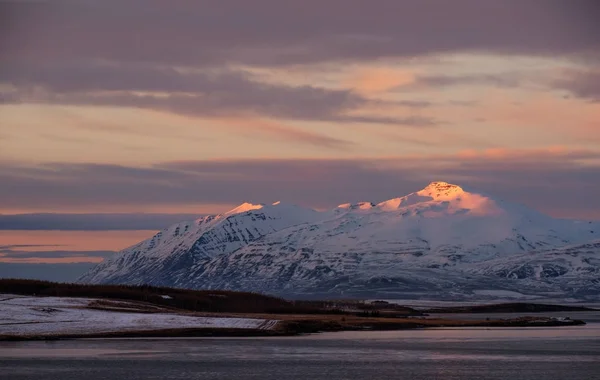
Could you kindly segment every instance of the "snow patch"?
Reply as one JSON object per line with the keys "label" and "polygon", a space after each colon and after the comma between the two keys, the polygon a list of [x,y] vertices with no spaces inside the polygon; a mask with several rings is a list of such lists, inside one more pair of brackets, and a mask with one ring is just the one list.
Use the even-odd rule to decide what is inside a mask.
{"label": "snow patch", "polygon": [[259,204],[243,203],[237,207],[225,213],[225,215],[233,215],[242,213],[254,210],[262,209],[264,206],[263,204]]}
{"label": "snow patch", "polygon": [[129,331],[137,331],[167,329],[198,328],[226,328],[271,330],[278,324],[277,320],[256,319],[252,318],[200,317],[166,313],[142,313],[105,311],[86,308],[90,302],[98,300],[85,298],[32,297],[16,296],[10,297],[3,295],[0,305],[0,335],[15,335],[19,336],[38,335],[75,334],[90,334]]}
{"label": "snow patch", "polygon": [[496,298],[513,299],[535,299],[539,297],[528,295],[526,295],[515,291],[494,289],[484,289],[480,290],[476,290],[472,293],[483,296],[488,296]]}

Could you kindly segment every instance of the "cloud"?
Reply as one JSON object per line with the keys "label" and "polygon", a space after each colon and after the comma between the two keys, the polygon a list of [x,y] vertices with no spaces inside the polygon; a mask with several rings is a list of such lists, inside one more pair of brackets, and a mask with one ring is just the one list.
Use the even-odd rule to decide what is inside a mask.
{"label": "cloud", "polygon": [[[0,82],[15,87],[0,92],[0,102],[7,104],[26,102],[63,104],[135,107],[192,116],[211,117],[261,118],[377,124],[392,124],[417,127],[442,125],[432,116],[396,117],[357,113],[375,105],[370,97],[394,88],[415,89],[411,85],[442,86],[483,83],[494,86],[517,86],[518,79],[488,75],[419,75],[407,70],[367,69],[360,72],[346,84],[354,90],[326,88],[310,83],[306,85],[275,84],[250,73],[259,66],[263,73],[278,65],[326,64],[330,67],[368,62],[383,62],[388,58],[411,60],[447,54],[537,55],[584,59],[593,63],[599,42],[600,29],[592,15],[600,8],[594,0],[577,0],[568,4],[558,0],[507,0],[500,2],[472,0],[377,0],[366,5],[356,0],[305,1],[300,4],[287,4],[274,0],[255,0],[251,5],[242,0],[206,1],[179,1],[169,4],[157,0],[97,1],[78,2],[59,0],[50,2],[0,2]],[[314,141],[326,147],[347,149],[347,143],[309,135],[305,141]],[[585,87],[585,81],[569,85],[575,93],[593,93],[594,89]],[[431,106],[427,101],[408,100],[397,105],[415,108]]]}
{"label": "cloud", "polygon": [[54,264],[8,263],[4,263],[0,262],[0,278],[36,279],[40,280],[64,282],[73,282],[96,264],[88,263]]}
{"label": "cloud", "polygon": [[[417,76],[414,81],[407,87],[436,87],[460,85],[481,85],[499,87],[517,87],[523,84],[527,78],[524,73],[511,73],[507,74],[484,74],[462,75],[425,75]],[[399,86],[396,88],[401,88],[406,86]]]}
{"label": "cloud", "polygon": [[21,89],[19,101],[67,104],[121,106],[147,108],[195,116],[247,116],[253,114],[288,118],[325,119],[334,117],[343,111],[367,102],[367,100],[349,91],[324,89],[310,86],[296,87],[266,84],[255,81],[242,72],[227,70],[208,72],[182,73],[174,69],[149,66],[88,64],[59,66],[35,65],[21,65],[16,64],[0,66],[0,81]]}
{"label": "cloud", "polygon": [[527,86],[545,88],[544,84],[548,81],[548,77],[552,76],[553,73],[537,69],[539,70],[514,70],[505,72],[493,73],[459,74],[432,74],[414,73],[410,81],[409,80],[387,88],[392,92],[408,92],[416,90],[429,89],[436,89],[441,87],[462,86],[484,86],[488,88],[514,88]]}
{"label": "cloud", "polygon": [[355,123],[404,124],[420,126],[424,124],[435,125],[434,121],[423,118],[419,120],[373,116],[352,116],[350,112],[375,102],[353,91],[342,89],[329,89],[308,85],[298,86],[264,83],[247,72],[225,68],[188,71],[155,65],[124,63],[119,64],[95,63],[91,62],[54,64],[50,63],[23,63],[8,61],[0,64],[0,82],[10,86],[10,90],[0,91],[0,103],[7,104],[22,103],[39,103],[77,105],[115,106],[143,108],[190,116],[209,117],[264,117],[301,120],[333,121]]}
{"label": "cloud", "polygon": [[0,250],[0,262],[42,262],[51,259],[85,258],[89,259],[89,262],[95,262],[99,261],[98,258],[102,259],[114,255],[115,251],[67,251],[63,250],[57,251],[32,251],[10,250]]}
{"label": "cloud", "polygon": [[156,229],[152,230],[73,230],[0,230],[0,243],[5,247],[0,250],[26,251],[30,252],[37,251],[69,251],[73,252],[94,251],[117,251],[151,237],[156,233]]}
{"label": "cloud", "polygon": [[419,156],[401,156],[382,159],[260,160],[194,161],[158,163],[149,167],[79,164],[56,164],[33,167],[17,166],[0,170],[0,208],[47,207],[103,207],[107,208],[148,207],[158,204],[179,208],[192,204],[222,204],[224,208],[244,201],[267,202],[282,200],[320,208],[333,207],[339,203],[355,201],[379,201],[403,195],[419,189],[432,180],[444,180],[474,187],[555,215],[570,217],[600,218],[600,214],[593,214],[589,210],[600,210],[600,202],[595,193],[600,186],[600,153],[593,151],[549,148],[536,150],[512,150],[468,151],[455,155]]}
{"label": "cloud", "polygon": [[[47,213],[43,214],[30,214],[0,215],[0,230],[53,230],[76,231],[97,231],[120,230],[159,230],[178,222],[186,220],[194,220],[201,216],[196,214],[83,214],[66,214]],[[4,249],[9,249],[9,246],[0,246],[0,252]],[[20,247],[26,248],[31,246],[24,245]],[[20,248],[17,245],[11,248]]]}
{"label": "cloud", "polygon": [[216,70],[205,72],[193,72],[178,70],[171,67],[143,64],[121,63],[108,63],[90,61],[78,62],[51,62],[47,64],[39,64],[35,62],[24,63],[8,60],[0,63],[0,81],[18,87],[42,86],[52,92],[59,93],[73,93],[101,91],[176,92],[190,93],[220,91],[233,91],[241,89],[246,89],[255,85],[248,74],[240,71]]}
{"label": "cloud", "polygon": [[507,131],[512,131],[512,139],[518,136],[521,143],[525,142],[530,146],[536,146],[546,139],[547,144],[573,144],[593,146],[594,141],[600,141],[600,129],[597,124],[600,119],[600,104],[573,99],[559,97],[555,88],[549,82],[542,84],[547,89],[529,97],[512,99],[510,91],[486,91],[486,94],[480,97],[478,107],[471,109],[473,118],[480,118],[490,124],[500,126]]}
{"label": "cloud", "polygon": [[32,245],[14,244],[0,246],[0,266],[6,263],[76,263],[96,263],[101,261],[105,258],[112,256],[116,252],[105,250],[88,250],[82,251],[61,249],[63,250],[48,250],[48,248],[58,247],[55,245],[48,245],[38,244]]}
{"label": "cloud", "polygon": [[11,250],[15,249],[30,248],[52,247],[57,247],[62,245],[57,245],[37,244],[11,244],[9,245],[0,245],[0,251]]}
{"label": "cloud", "polygon": [[591,69],[589,70],[566,70],[562,78],[556,80],[551,84],[556,88],[562,89],[567,91],[574,96],[577,97],[590,100],[594,102],[600,102],[600,69],[595,70]]}
{"label": "cloud", "polygon": [[418,88],[427,87],[439,87],[467,85],[476,85],[500,88],[515,88],[527,85],[545,90],[554,89],[566,90],[573,96],[594,101],[600,101],[600,70],[591,67],[587,68],[554,70],[521,71],[496,74],[445,75],[416,75],[414,80],[394,87],[394,90],[407,91]]}
{"label": "cloud", "polygon": [[297,142],[334,149],[344,150],[351,147],[353,144],[346,140],[304,130],[290,127],[275,121],[256,119],[238,119],[226,118],[214,122],[220,125],[232,129],[238,133],[251,135],[260,134],[273,138],[286,141],[292,141]]}
{"label": "cloud", "polygon": [[377,68],[373,69],[367,69],[361,70],[351,77],[348,81],[349,88],[352,88],[361,93],[369,94],[385,92],[396,87],[402,87],[414,83],[416,79],[415,73],[408,71],[404,71],[387,68]]}
{"label": "cloud", "polygon": [[87,59],[126,62],[155,62],[191,66],[236,63],[264,65],[293,64],[347,60],[368,60],[385,57],[410,57],[443,53],[480,51],[513,54],[565,55],[593,51],[597,48],[600,31],[596,18],[599,7],[596,0],[529,0],[482,1],[478,0],[378,0],[370,2],[368,7],[360,0],[311,0],[293,3],[274,0],[175,1],[166,3],[159,0],[112,0],[77,2],[58,0],[50,2],[1,2],[0,51],[4,57],[44,62]]}

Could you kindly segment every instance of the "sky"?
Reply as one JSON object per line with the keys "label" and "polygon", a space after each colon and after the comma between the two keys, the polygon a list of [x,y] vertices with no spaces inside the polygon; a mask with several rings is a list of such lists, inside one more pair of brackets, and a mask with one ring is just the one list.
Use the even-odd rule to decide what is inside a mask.
{"label": "sky", "polygon": [[176,221],[228,210],[243,202],[266,203],[281,200],[320,209],[357,201],[382,201],[416,191],[435,179],[475,188],[561,218],[600,219],[600,22],[600,4],[595,0],[314,0],[292,1],[266,0],[79,0],[0,0],[0,275],[72,279],[74,273]]}

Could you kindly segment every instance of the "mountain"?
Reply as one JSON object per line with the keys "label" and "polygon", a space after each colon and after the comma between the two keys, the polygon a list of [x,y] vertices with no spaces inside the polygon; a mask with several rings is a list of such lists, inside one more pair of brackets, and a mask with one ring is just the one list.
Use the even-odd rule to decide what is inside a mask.
{"label": "mountain", "polygon": [[175,280],[178,286],[185,287],[183,278],[190,278],[191,273],[200,269],[211,260],[222,255],[227,255],[266,235],[293,226],[319,219],[319,212],[277,202],[271,205],[256,205],[245,203],[222,215],[211,215],[193,221],[176,224],[158,233],[154,236],[122,251],[101,263],[83,276],[81,281],[92,283],[111,283],[173,285]]}
{"label": "mountain", "polygon": [[143,284],[196,288],[249,290],[295,297],[376,297],[401,298],[478,299],[504,296],[597,299],[600,293],[600,223],[554,219],[522,206],[444,182],[433,182],[420,191],[377,204],[366,202],[339,205],[336,209],[320,212],[288,204],[258,205],[244,204],[229,212],[171,226],[154,237],[122,251],[97,266],[81,278],[81,282]]}

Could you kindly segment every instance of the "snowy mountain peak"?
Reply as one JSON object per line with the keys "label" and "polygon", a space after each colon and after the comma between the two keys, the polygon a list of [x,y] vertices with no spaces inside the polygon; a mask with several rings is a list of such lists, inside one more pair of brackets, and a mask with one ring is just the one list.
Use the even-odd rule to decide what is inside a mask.
{"label": "snowy mountain peak", "polygon": [[419,191],[374,205],[368,202],[342,204],[332,211],[321,211],[281,202],[262,204],[245,203],[224,214],[206,216],[194,221],[178,223],[100,263],[81,278],[81,282],[141,284],[207,289],[229,289],[257,291],[277,294],[373,297],[392,294],[456,298],[505,291],[533,294],[560,294],[571,297],[597,297],[600,292],[599,273],[600,223],[585,223],[551,218],[523,206],[497,199],[484,193],[444,182],[434,182]]}
{"label": "snowy mountain peak", "polygon": [[231,210],[225,213],[225,215],[233,215],[243,213],[249,211],[260,209],[261,209],[265,206],[262,204],[254,204],[246,202]]}
{"label": "snowy mountain peak", "polygon": [[501,208],[495,200],[478,192],[470,192],[466,191],[460,186],[444,182],[432,182],[422,190],[415,192],[403,197],[391,199],[380,203],[375,207],[382,211],[396,211],[400,209],[418,209],[420,215],[429,216],[439,216],[456,214],[485,215],[489,216],[502,214],[506,211]]}
{"label": "snowy mountain peak", "polygon": [[337,208],[337,209],[350,210],[369,210],[376,206],[373,203],[369,202],[360,202],[358,203],[354,203],[356,204],[350,203],[340,204]]}
{"label": "snowy mountain peak", "polygon": [[254,204],[246,202],[227,212],[221,215],[228,217],[234,215],[241,214],[252,211],[261,210],[263,212],[279,214],[283,213],[302,214],[310,213],[314,213],[315,211],[311,209],[302,207],[294,204],[278,201],[268,204]]}
{"label": "snowy mountain peak", "polygon": [[440,181],[435,181],[437,182],[432,182],[422,190],[417,193],[420,195],[424,195],[432,197],[434,199],[453,197],[455,197],[465,192],[461,186]]}

